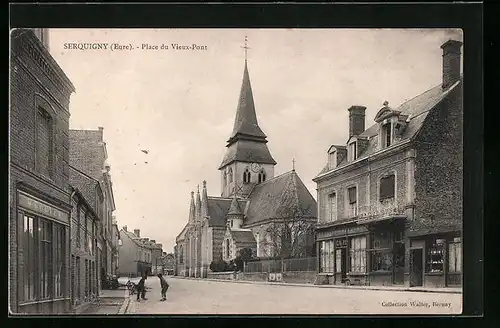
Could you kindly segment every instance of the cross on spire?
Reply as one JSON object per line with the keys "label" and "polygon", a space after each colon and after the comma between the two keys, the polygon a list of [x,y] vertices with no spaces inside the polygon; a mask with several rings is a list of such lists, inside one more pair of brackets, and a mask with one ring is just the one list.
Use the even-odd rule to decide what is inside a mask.
{"label": "cross on spire", "polygon": [[247,46],[248,41],[247,36],[245,36],[245,45],[241,47],[245,49],[244,52],[245,50],[245,63],[247,60],[247,50],[251,48]]}
{"label": "cross on spire", "polygon": [[293,157],[292,162],[292,170],[295,171],[295,160]]}

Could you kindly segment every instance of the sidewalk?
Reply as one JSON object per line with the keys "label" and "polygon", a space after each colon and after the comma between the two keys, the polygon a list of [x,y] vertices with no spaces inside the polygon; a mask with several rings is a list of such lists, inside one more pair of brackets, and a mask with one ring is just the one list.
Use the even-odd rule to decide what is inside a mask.
{"label": "sidewalk", "polygon": [[205,278],[197,278],[177,276],[171,276],[170,279],[184,279],[197,280],[221,282],[252,284],[269,285],[292,286],[304,287],[323,288],[351,289],[366,290],[392,291],[417,292],[441,293],[462,294],[462,288],[455,288],[451,287],[443,288],[414,287],[382,286],[362,286],[330,285],[320,285],[308,284],[290,283],[276,282],[258,281],[236,280],[228,280]]}
{"label": "sidewalk", "polygon": [[95,314],[102,315],[110,315],[121,314],[125,313],[129,303],[129,293],[127,289],[119,289],[115,290],[101,290],[99,299],[99,303],[90,305],[88,309],[81,314],[89,315]]}

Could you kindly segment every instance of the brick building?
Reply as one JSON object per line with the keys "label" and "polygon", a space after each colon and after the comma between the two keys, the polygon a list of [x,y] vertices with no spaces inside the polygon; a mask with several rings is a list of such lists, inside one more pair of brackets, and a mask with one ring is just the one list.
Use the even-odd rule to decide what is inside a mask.
{"label": "brick building", "polygon": [[76,90],[71,82],[50,54],[47,47],[47,34],[45,30],[16,29],[11,32],[10,69],[10,159],[9,166],[10,176],[9,189],[9,308],[12,313],[64,313],[70,310],[70,298],[69,269],[70,247],[69,243],[71,207],[69,185],[69,144],[68,140],[70,95]]}
{"label": "brick building", "polygon": [[97,253],[97,237],[99,233],[99,217],[96,211],[95,198],[102,196],[98,182],[90,177],[85,178],[89,181],[81,187],[93,187],[94,197],[86,192],[74,187],[72,195],[71,234],[71,271],[71,297],[74,313],[80,313],[86,309],[94,299],[98,296],[100,291],[99,268]]}
{"label": "brick building", "polygon": [[365,106],[352,106],[349,110],[349,138],[347,144],[333,145],[328,149],[328,163],[314,180],[318,186],[319,222],[316,230],[319,259],[319,277],[322,283],[340,284],[344,282],[379,285],[434,286],[461,285],[462,261],[461,242],[462,220],[462,80],[460,70],[461,42],[450,40],[441,46],[443,50],[443,67],[442,82],[436,86],[393,109],[386,102],[375,117],[375,124],[365,130]]}
{"label": "brick building", "polygon": [[96,206],[96,210],[100,219],[99,234],[97,237],[97,252],[99,268],[99,278],[102,282],[105,277],[112,274],[113,246],[114,241],[113,234],[113,213],[115,205],[110,170],[110,166],[107,162],[107,153],[106,144],[103,138],[103,128],[99,126],[98,130],[69,130],[70,156],[70,163],[72,167],[81,172],[98,181],[102,192],[102,197]]}

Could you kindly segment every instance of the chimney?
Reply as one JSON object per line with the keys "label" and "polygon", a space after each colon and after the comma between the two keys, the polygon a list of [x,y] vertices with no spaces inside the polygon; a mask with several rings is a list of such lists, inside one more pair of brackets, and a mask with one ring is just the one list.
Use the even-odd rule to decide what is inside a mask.
{"label": "chimney", "polygon": [[156,241],[155,240],[151,240],[152,243],[156,244]]}
{"label": "chimney", "polygon": [[127,225],[124,225],[123,228],[124,231],[127,232]]}
{"label": "chimney", "polygon": [[441,44],[441,49],[443,49],[443,55],[442,87],[444,90],[448,88],[460,79],[461,57],[461,50],[462,42],[455,40],[450,39],[442,45]]}
{"label": "chimney", "polygon": [[161,249],[162,249],[162,244],[157,244],[157,247]]}
{"label": "chimney", "polygon": [[349,137],[360,135],[365,129],[365,113],[366,107],[362,106],[352,106],[348,109],[349,113]]}
{"label": "chimney", "polygon": [[140,229],[134,229],[134,234],[138,237],[140,237]]}
{"label": "chimney", "polygon": [[149,238],[144,238],[144,241],[148,242],[149,240]]}

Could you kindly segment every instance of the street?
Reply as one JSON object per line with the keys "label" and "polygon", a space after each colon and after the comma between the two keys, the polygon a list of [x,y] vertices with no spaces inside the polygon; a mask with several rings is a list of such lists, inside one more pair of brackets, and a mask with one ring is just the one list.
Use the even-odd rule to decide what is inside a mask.
{"label": "street", "polygon": [[462,294],[420,292],[363,290],[355,289],[308,287],[226,282],[195,280],[167,277],[170,287],[167,294],[167,302],[161,302],[159,278],[149,277],[146,285],[151,288],[146,295],[147,301],[135,302],[135,294],[132,301],[130,313],[142,314],[294,314],[461,314]]}

